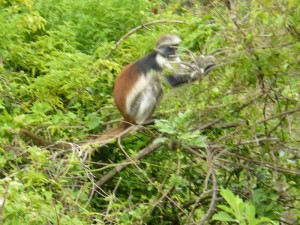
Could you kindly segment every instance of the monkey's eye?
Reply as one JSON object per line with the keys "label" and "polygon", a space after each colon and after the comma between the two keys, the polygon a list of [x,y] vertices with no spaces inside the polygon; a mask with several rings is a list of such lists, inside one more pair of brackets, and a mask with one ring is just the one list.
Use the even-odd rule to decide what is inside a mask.
{"label": "monkey's eye", "polygon": [[171,45],[173,46],[168,46],[168,50],[167,50],[169,54],[169,55],[173,55],[176,54],[178,47],[178,45]]}

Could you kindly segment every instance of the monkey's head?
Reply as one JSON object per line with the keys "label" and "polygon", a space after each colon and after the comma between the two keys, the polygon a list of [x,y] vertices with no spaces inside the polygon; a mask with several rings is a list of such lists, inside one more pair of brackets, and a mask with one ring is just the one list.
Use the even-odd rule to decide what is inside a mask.
{"label": "monkey's head", "polygon": [[179,36],[170,34],[166,34],[161,36],[156,43],[155,50],[158,54],[160,56],[159,59],[161,65],[168,67],[173,67],[168,63],[172,62],[171,63],[181,62],[181,61],[177,53],[179,42],[180,44],[181,40]]}

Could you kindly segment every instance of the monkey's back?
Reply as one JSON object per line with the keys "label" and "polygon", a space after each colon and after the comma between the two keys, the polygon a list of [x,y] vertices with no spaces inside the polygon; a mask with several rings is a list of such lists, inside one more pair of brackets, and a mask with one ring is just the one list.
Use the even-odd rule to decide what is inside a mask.
{"label": "monkey's back", "polygon": [[136,68],[135,68],[134,64],[130,64],[125,67],[117,77],[115,81],[114,89],[113,94],[115,103],[117,107],[124,117],[125,121],[129,122],[133,122],[127,113],[126,105],[126,101],[127,97],[138,79],[139,75]]}

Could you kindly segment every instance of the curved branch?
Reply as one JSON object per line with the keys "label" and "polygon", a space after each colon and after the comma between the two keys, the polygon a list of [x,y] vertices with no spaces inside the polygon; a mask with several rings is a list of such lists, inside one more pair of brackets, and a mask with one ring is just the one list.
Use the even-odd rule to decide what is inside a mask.
{"label": "curved branch", "polygon": [[111,56],[111,55],[125,39],[131,35],[136,32],[136,31],[149,26],[157,24],[166,23],[172,23],[187,24],[186,22],[178,20],[156,20],[158,21],[153,21],[145,23],[142,24],[136,27],[129,31],[118,40],[113,48],[104,58],[105,59],[106,59]]}
{"label": "curved branch", "polygon": [[53,144],[53,143],[44,139],[29,131],[23,128],[21,128],[19,132],[19,133],[24,135],[28,137],[37,142],[39,146],[47,146]]}

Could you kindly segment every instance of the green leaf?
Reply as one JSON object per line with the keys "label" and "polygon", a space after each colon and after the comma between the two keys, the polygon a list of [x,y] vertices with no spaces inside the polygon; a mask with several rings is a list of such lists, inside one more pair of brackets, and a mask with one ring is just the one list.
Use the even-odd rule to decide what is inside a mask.
{"label": "green leaf", "polygon": [[89,129],[93,130],[91,129],[94,129],[99,126],[100,122],[101,122],[101,118],[94,114],[89,114],[87,117],[86,125]]}
{"label": "green leaf", "polygon": [[219,212],[212,217],[212,220],[214,220],[226,222],[234,222],[238,223],[238,220],[235,219],[231,217],[228,213],[224,212],[220,211],[222,212]]}
{"label": "green leaf", "polygon": [[257,219],[256,219],[255,223],[252,225],[260,225],[261,223],[265,223],[265,222],[274,224],[275,225],[279,224],[266,217],[261,217]]}
{"label": "green leaf", "polygon": [[249,224],[255,224],[256,222],[256,217],[255,219],[256,212],[255,207],[251,204],[247,202],[243,203],[244,205],[244,213],[245,211],[244,215]]}
{"label": "green leaf", "polygon": [[235,214],[234,210],[228,207],[229,206],[222,205],[218,205],[217,207],[233,215],[235,215]]}
{"label": "green leaf", "polygon": [[241,204],[244,202],[239,197],[234,195],[229,189],[222,189],[220,192],[221,196],[223,197],[233,210],[234,211],[236,216],[238,217],[241,216],[241,212],[240,214],[241,208]]}
{"label": "green leaf", "polygon": [[169,123],[169,121],[165,120],[155,120],[155,124],[159,131],[165,133],[171,134],[175,134],[176,132],[171,126]]}

